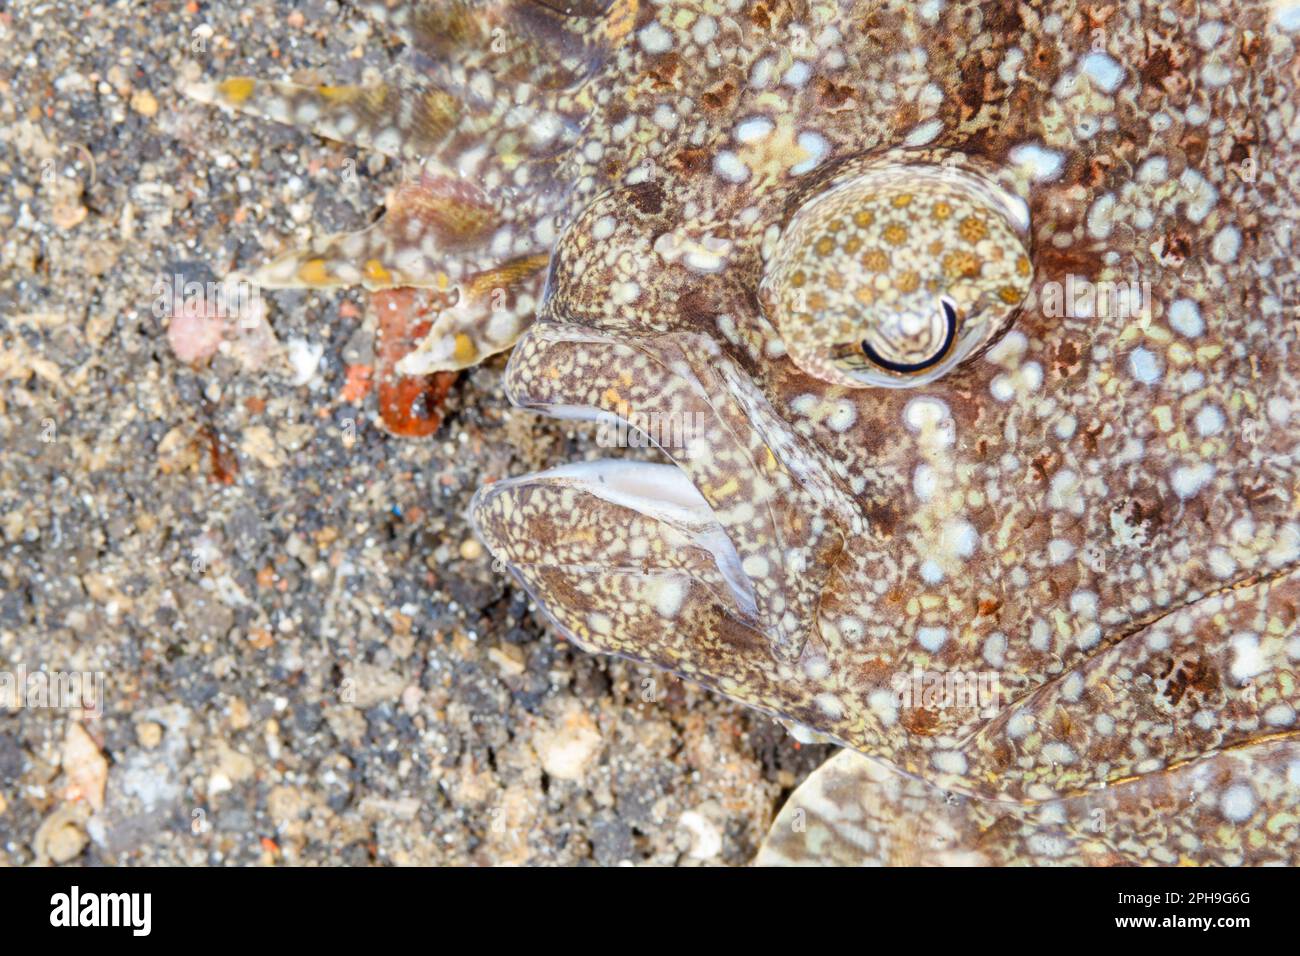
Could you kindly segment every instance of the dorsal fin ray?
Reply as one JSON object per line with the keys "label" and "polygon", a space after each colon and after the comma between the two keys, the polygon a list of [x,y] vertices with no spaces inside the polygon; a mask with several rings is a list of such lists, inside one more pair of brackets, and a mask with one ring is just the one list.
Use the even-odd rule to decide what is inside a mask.
{"label": "dorsal fin ray", "polygon": [[360,86],[304,85],[235,75],[215,83],[195,83],[184,86],[181,91],[202,102],[215,103],[245,113],[307,130],[321,136],[407,160],[429,156],[454,133],[487,127],[489,118],[485,111],[472,109],[451,93],[430,84],[419,90],[401,90],[391,85]]}
{"label": "dorsal fin ray", "polygon": [[511,85],[524,84],[543,90],[567,89],[580,82],[599,67],[634,18],[638,0],[489,0],[480,3],[467,0],[429,0],[413,3],[402,0],[370,0],[361,7],[373,20],[396,33],[410,45],[417,68],[438,74],[452,66],[466,76],[484,70],[497,81]]}

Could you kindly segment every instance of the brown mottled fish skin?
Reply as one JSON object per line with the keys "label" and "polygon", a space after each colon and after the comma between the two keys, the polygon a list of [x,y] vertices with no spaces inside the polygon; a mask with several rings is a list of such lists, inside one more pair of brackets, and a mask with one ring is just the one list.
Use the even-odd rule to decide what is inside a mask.
{"label": "brown mottled fish skin", "polygon": [[[535,320],[518,340],[506,377],[512,401],[542,411],[588,410],[693,425],[682,442],[663,442],[670,466],[588,465],[497,482],[479,492],[473,516],[480,534],[568,637],[587,649],[647,661],[849,746],[794,795],[760,857],[765,862],[1300,863],[1298,699],[1300,575],[1300,360],[1293,230],[1300,217],[1300,33],[1283,3],[732,2],[620,3],[574,22],[575,69],[552,71],[527,92],[575,119],[538,178],[511,191],[513,223],[550,218],[540,237],[450,260],[459,275],[487,268],[493,252],[551,257]],[[912,387],[858,387],[808,373],[759,302],[768,257],[798,210],[846,175],[883,164],[979,173],[1027,212],[1023,241],[1033,274],[1024,300],[958,365]],[[456,127],[435,154],[444,170],[464,169],[455,150],[480,146],[486,168],[506,170],[501,135],[479,125]],[[1061,292],[1137,281],[1147,310],[1061,308]],[[489,312],[459,315],[467,360],[500,348],[526,319],[517,308],[488,335]],[[924,687],[990,675],[996,696],[977,705]],[[526,3],[490,7],[527,35]],[[815,279],[830,289],[862,279],[827,269]],[[503,175],[475,187],[499,204]],[[941,233],[928,252],[939,261],[950,251]]]}

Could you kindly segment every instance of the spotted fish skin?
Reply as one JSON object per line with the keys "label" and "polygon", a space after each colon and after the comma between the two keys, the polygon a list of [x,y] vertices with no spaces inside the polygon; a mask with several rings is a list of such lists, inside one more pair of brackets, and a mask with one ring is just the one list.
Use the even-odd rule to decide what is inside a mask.
{"label": "spotted fish skin", "polygon": [[[567,467],[489,484],[474,503],[477,530],[563,633],[585,648],[649,662],[836,740],[896,773],[882,791],[840,757],[824,771],[860,781],[817,812],[854,811],[877,838],[915,831],[916,821],[887,788],[954,794],[970,811],[951,820],[951,851],[997,862],[1163,862],[1171,845],[1184,863],[1300,862],[1294,743],[1300,649],[1296,620],[1300,536],[1297,269],[1291,248],[1300,200],[1297,22],[1284,3],[1096,5],[1082,3],[702,2],[615,5],[584,20],[574,64],[534,89],[567,124],[534,178],[507,191],[502,98],[486,98],[437,142],[425,172],[467,179],[529,239],[502,251],[548,261],[536,274],[536,317],[518,341],[506,375],[512,401],[539,410],[691,424],[660,442],[672,465]],[[759,296],[772,254],[791,220],[847,169],[887,164],[977,172],[1023,204],[1032,280],[1006,322],[975,352],[935,380],[891,389],[829,381],[800,365]],[[460,314],[452,325],[475,346],[459,354],[437,325],[418,362],[471,361],[515,335],[529,318],[515,309],[500,340],[483,333],[490,310]],[[1055,856],[1039,836],[1105,804],[1107,843],[1095,853],[1083,837]],[[426,256],[417,277],[451,264],[451,284],[505,263],[478,251]],[[994,699],[954,704],[946,691],[969,676],[997,685]],[[842,827],[811,856],[841,857]],[[1194,779],[1196,813],[1169,797]],[[456,151],[489,157],[469,169]],[[988,830],[1006,807],[1014,822]],[[940,232],[933,255],[952,251]]]}
{"label": "spotted fish skin", "polygon": [[[630,409],[703,425],[692,441],[663,449],[699,495],[679,512],[627,492],[625,478],[597,467],[499,481],[479,494],[475,519],[492,552],[512,569],[565,634],[586,648],[648,661],[839,741],[931,789],[981,808],[1055,807],[1088,818],[1105,792],[1111,853],[1062,851],[1058,862],[1159,862],[1174,831],[1181,862],[1297,860],[1292,751],[1296,701],[1297,436],[1296,267],[1289,247],[1300,194],[1296,168],[1296,41],[1265,3],[1223,12],[1174,5],[1139,16],[1076,5],[947,4],[935,7],[874,4],[752,5],[717,18],[718,49],[695,45],[700,5],[660,5],[616,57],[624,92],[592,127],[631,170],[580,211],[554,252],[548,296],[507,370],[511,399],[535,409]],[[1033,283],[1008,328],[984,350],[936,380],[911,388],[855,388],[804,372],[758,300],[767,243],[849,163],[983,167],[1026,205]],[[903,694],[916,672],[948,679],[993,674],[998,688],[990,708]],[[1194,772],[1223,838],[1195,838],[1209,821],[1164,804],[1153,822],[1138,807]],[[983,859],[1052,863],[1043,811]],[[1060,300],[1106,284],[1150,297],[1130,314]],[[957,827],[954,846],[964,852],[989,819]],[[900,807],[882,817],[905,825]]]}

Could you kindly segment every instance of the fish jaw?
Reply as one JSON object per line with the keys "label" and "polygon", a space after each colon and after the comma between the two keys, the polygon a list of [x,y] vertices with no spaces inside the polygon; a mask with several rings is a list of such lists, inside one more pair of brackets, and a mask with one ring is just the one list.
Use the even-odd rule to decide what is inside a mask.
{"label": "fish jaw", "polygon": [[817,610],[850,536],[867,532],[850,499],[813,449],[787,429],[759,391],[710,339],[688,335],[611,336],[581,327],[540,322],[520,340],[507,371],[507,393],[516,405],[560,417],[596,419],[610,433],[636,434],[661,448],[671,465],[603,459],[488,484],[476,497],[470,511],[477,532],[496,559],[522,583],[564,634],[590,650],[632,657],[673,671],[767,713],[805,723],[821,723],[812,662],[823,657]]}
{"label": "fish jaw", "polygon": [[475,530],[497,561],[518,580],[561,634],[585,650],[643,660],[726,692],[726,686],[709,675],[724,673],[736,675],[737,684],[751,684],[767,664],[767,637],[757,626],[752,583],[742,570],[734,548],[702,495],[675,465],[605,459],[568,465],[487,485],[476,494],[470,509]]}

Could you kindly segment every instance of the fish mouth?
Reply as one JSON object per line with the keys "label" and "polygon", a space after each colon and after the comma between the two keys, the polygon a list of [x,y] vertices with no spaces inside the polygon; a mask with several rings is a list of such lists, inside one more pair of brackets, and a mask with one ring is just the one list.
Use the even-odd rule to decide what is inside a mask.
{"label": "fish mouth", "polygon": [[814,629],[822,587],[845,543],[836,488],[815,454],[791,431],[744,372],[703,335],[616,336],[581,326],[539,321],[517,343],[506,373],[506,391],[513,404],[553,417],[595,421],[616,445],[656,446],[669,463],[613,458],[564,465],[486,485],[477,492],[469,509],[472,526],[501,568],[510,571],[565,637],[590,650],[646,660],[727,691],[726,682],[708,678],[753,666],[794,665]]}
{"label": "fish mouth", "polygon": [[[697,550],[711,559],[718,578],[708,581],[709,591],[740,620],[752,624],[757,622],[757,605],[753,582],[743,569],[738,551],[703,495],[676,464],[634,460],[602,459],[567,464],[493,483],[477,490],[471,504],[471,522],[477,537],[545,610],[548,596],[539,592],[527,568],[538,561],[526,558],[513,543],[502,536],[498,516],[517,517],[521,540],[536,545],[545,541],[553,545],[572,540],[566,533],[565,514],[531,510],[528,503],[541,492],[555,493],[539,497],[573,504],[573,512],[606,506],[611,513],[641,516],[648,528],[658,529],[665,540]],[[631,550],[632,565],[612,565],[610,553],[600,554],[604,544],[596,535],[584,536],[592,547],[587,555],[561,562],[555,553],[535,552],[544,564],[573,575],[593,577],[626,568],[650,577],[664,568]],[[571,640],[583,643],[561,620],[556,622]]]}

